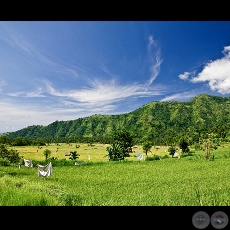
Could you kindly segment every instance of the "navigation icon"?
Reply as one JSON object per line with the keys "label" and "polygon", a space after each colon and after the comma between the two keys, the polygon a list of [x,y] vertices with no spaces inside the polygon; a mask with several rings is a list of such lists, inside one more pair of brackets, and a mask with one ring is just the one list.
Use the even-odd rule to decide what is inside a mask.
{"label": "navigation icon", "polygon": [[218,211],[214,213],[213,214],[211,217],[211,223],[214,228],[218,229],[222,229],[226,227],[228,223],[228,216],[226,215],[227,214],[221,211]]}
{"label": "navigation icon", "polygon": [[207,213],[203,211],[198,211],[200,212],[197,212],[193,215],[192,220],[193,225],[198,229],[205,229],[210,223],[210,218],[208,214]]}

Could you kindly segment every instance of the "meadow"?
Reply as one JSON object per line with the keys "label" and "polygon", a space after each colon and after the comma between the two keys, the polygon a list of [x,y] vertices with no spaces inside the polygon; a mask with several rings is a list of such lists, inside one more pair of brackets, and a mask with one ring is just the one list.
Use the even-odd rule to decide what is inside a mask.
{"label": "meadow", "polygon": [[31,168],[23,166],[20,168],[17,166],[0,166],[0,205],[3,206],[230,206],[230,154],[229,143],[225,143],[216,150],[213,151],[215,158],[211,161],[205,160],[204,151],[200,150],[195,152],[193,156],[178,158],[167,157],[163,159],[164,156],[169,154],[166,146],[152,147],[151,151],[148,155],[150,158],[156,155],[162,156],[162,160],[137,160],[136,153],[143,151],[141,146],[137,146],[134,153],[123,161],[117,162],[108,161],[106,149],[107,145],[97,144],[90,146],[82,143],[78,149],[75,144],[69,145],[65,144],[45,146],[39,148],[36,146],[14,147],[24,159],[40,160],[44,160],[43,150],[47,148],[51,150],[51,156],[59,160],[70,158],[64,154],[70,151],[76,151],[80,155],[78,161],[88,163],[80,166],[53,166],[53,171],[51,177],[38,177],[38,170],[35,165]]}

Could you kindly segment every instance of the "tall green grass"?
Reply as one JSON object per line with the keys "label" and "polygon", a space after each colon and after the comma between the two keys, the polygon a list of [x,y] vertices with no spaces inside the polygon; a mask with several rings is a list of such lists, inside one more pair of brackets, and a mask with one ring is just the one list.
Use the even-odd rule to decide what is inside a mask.
{"label": "tall green grass", "polygon": [[29,168],[24,166],[20,169],[15,166],[0,166],[0,205],[3,206],[230,206],[230,158],[215,159],[214,161],[207,161],[203,159],[186,157],[181,159],[168,158],[160,160],[144,161],[139,161],[105,162],[89,162],[88,164],[79,166],[53,166],[53,172],[50,177],[40,178],[37,173],[37,167]]}

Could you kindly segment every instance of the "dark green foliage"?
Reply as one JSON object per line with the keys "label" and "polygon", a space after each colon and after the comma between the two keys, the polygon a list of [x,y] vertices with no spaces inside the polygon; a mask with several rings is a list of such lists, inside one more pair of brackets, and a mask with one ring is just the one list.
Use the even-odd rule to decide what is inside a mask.
{"label": "dark green foliage", "polygon": [[43,152],[43,153],[45,157],[45,161],[46,160],[50,157],[51,154],[51,150],[47,149],[46,148]]}
{"label": "dark green foliage", "polygon": [[119,146],[121,150],[124,154],[125,157],[129,157],[130,155],[128,154],[132,152],[132,148],[134,145],[133,137],[130,132],[125,129],[120,129],[115,132],[114,131],[113,138],[113,143],[119,144]]}
{"label": "dark green foliage", "polygon": [[157,155],[152,155],[154,156],[148,157],[144,160],[148,161],[159,160],[161,160],[161,157]]}
{"label": "dark green foliage", "polygon": [[114,143],[110,146],[112,147],[107,147],[106,149],[108,153],[108,159],[111,161],[115,161],[124,160],[125,156],[125,155],[122,151],[120,145],[118,143]]}
{"label": "dark green foliage", "polygon": [[0,158],[0,165],[3,166],[10,166],[10,161],[6,158]]}
{"label": "dark green foliage", "polygon": [[73,151],[69,153],[72,155],[68,158],[74,161],[76,161],[79,157],[81,155],[77,154],[77,151]]}
{"label": "dark green foliage", "polygon": [[182,151],[182,154],[190,151],[188,145],[190,144],[183,138],[185,137],[182,137],[179,142],[179,146]]}
{"label": "dark green foliage", "polygon": [[7,136],[5,135],[0,135],[0,144],[6,144],[7,142]]}
{"label": "dark green foliage", "polygon": [[130,154],[132,151],[132,147],[134,146],[133,139],[132,135],[127,131],[123,129],[120,129],[114,133],[113,138],[113,142],[111,146],[112,147],[107,147],[108,156],[109,160],[116,161],[120,160],[124,160],[125,158],[130,156]]}
{"label": "dark green foliage", "polygon": [[0,144],[0,164],[6,166],[6,165],[10,165],[12,163],[19,163],[21,159],[20,155],[19,157],[19,152],[16,150],[11,149],[7,149],[5,145],[4,144]]}
{"label": "dark green foliage", "polygon": [[190,156],[194,156],[195,154],[195,152],[194,151],[190,151],[188,152],[184,152],[183,155],[182,153],[180,157],[182,158]]}
{"label": "dark green foliage", "polygon": [[171,154],[172,156],[172,158],[175,153],[177,149],[175,146],[169,146],[168,151],[170,156]]}

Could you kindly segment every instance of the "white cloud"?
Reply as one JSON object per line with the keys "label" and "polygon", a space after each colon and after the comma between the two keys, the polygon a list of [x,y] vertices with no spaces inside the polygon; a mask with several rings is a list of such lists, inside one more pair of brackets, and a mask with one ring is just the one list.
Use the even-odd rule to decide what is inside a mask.
{"label": "white cloud", "polygon": [[[225,46],[223,51],[221,52],[225,55],[224,56],[223,58],[212,61],[206,63],[203,69],[198,75],[191,78],[190,82],[194,83],[203,82],[208,82],[208,86],[209,86],[211,90],[216,91],[222,94],[229,94],[230,92],[230,46]],[[184,74],[179,75],[180,79],[186,80],[190,75],[191,77],[192,73],[185,72]]]}
{"label": "white cloud", "polygon": [[230,48],[230,46],[225,46],[223,51],[222,52],[224,55],[230,57],[230,52],[229,54]]}
{"label": "white cloud", "polygon": [[92,80],[90,87],[86,88],[79,89],[73,90],[65,90],[59,91],[55,89],[47,82],[47,87],[48,91],[51,95],[61,97],[65,97],[78,102],[85,103],[96,104],[100,103],[105,105],[119,101],[124,100],[130,97],[147,97],[156,95],[160,95],[166,90],[165,86],[161,86],[159,85],[148,89],[147,92],[145,85],[138,84],[128,85],[119,85],[113,80],[103,82],[98,80]]}
{"label": "white cloud", "polygon": [[[141,84],[125,85],[118,85],[115,80],[106,81],[92,80],[88,87],[74,90],[66,90],[68,89],[61,90],[54,88],[50,82],[46,81],[44,87],[39,88],[33,92],[26,93],[22,92],[11,94],[12,97],[6,99],[0,102],[0,107],[5,109],[0,113],[0,132],[10,131],[5,127],[15,127],[15,130],[21,129],[31,125],[47,125],[57,120],[72,120],[89,116],[93,114],[115,114],[119,112],[115,112],[119,105],[116,102],[126,102],[129,98],[150,97],[160,95],[167,91],[166,86],[157,85],[153,87],[149,87],[146,91],[146,86]],[[44,100],[35,101],[30,97],[44,97]],[[123,113],[126,108],[123,108],[119,111]],[[19,99],[20,103],[16,103]]]}
{"label": "white cloud", "polygon": [[18,92],[8,93],[6,94],[12,97],[20,97],[18,96],[23,97],[44,97],[46,96],[42,94],[44,93],[42,89],[43,88],[39,88],[33,91],[27,92]]}
{"label": "white cloud", "polygon": [[[148,41],[149,41],[148,46],[148,50],[151,64],[150,69],[151,74],[150,78],[148,82],[148,86],[149,84],[150,86],[155,79],[159,73],[160,72],[160,68],[161,64],[163,61],[160,56],[160,50],[157,46],[155,40],[154,42],[153,36],[149,36]],[[152,51],[153,47],[154,49],[155,47],[156,51],[153,56]]]}
{"label": "white cloud", "polygon": [[179,75],[179,78],[182,80],[187,80],[189,78],[190,74],[189,72],[184,72],[184,73]]}
{"label": "white cloud", "polygon": [[30,92],[26,92],[26,97],[45,97],[45,95],[43,95],[43,89],[40,87],[39,87],[34,91]]}
{"label": "white cloud", "polygon": [[166,97],[160,100],[161,102],[166,101],[187,101],[187,100],[192,98],[198,94],[200,94],[194,91],[188,91],[190,92],[177,93]]}
{"label": "white cloud", "polygon": [[[17,130],[33,125],[47,125],[57,120],[72,120],[76,119],[80,117],[85,117],[92,113],[96,113],[93,108],[89,109],[81,108],[66,108],[68,107],[62,108],[63,107],[58,108],[58,105],[50,103],[50,105],[47,109],[47,105],[43,105],[37,106],[26,104],[20,104],[13,102],[9,101],[0,102],[0,107],[5,109],[0,112],[0,132],[11,132]],[[14,130],[13,129],[14,126]]]}

